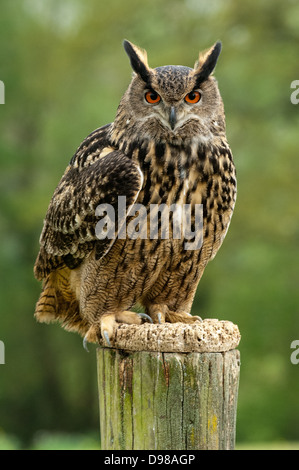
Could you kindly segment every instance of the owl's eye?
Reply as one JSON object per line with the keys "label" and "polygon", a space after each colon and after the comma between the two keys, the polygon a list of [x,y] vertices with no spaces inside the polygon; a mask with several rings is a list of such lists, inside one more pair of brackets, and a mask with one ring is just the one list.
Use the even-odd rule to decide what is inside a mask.
{"label": "owl's eye", "polygon": [[191,104],[195,104],[199,102],[201,98],[201,93],[198,91],[192,91],[185,96],[185,100],[186,102]]}
{"label": "owl's eye", "polygon": [[153,104],[157,104],[161,99],[160,95],[153,90],[152,90],[145,92],[145,99],[148,103]]}

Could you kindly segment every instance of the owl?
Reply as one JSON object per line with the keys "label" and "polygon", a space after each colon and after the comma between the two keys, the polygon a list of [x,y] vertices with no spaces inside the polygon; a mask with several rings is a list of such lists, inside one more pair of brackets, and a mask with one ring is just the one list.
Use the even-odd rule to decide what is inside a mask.
{"label": "owl", "polygon": [[[116,327],[121,323],[140,324],[147,320],[155,323],[174,322],[192,323],[201,319],[190,314],[196,289],[207,264],[217,254],[228,229],[236,200],[236,177],[232,154],[226,138],[224,107],[213,72],[221,50],[220,41],[200,54],[194,68],[171,65],[151,68],[148,64],[146,52],[125,39],[124,46],[133,70],[131,83],[121,99],[114,122],[93,131],[78,147],[54,193],[46,214],[40,240],[40,249],[34,267],[35,277],[42,282],[42,291],[36,306],[35,317],[40,322],[58,321],[68,330],[77,332],[83,336],[85,345],[98,342],[100,338],[111,347]],[[191,249],[185,242],[191,239],[183,232],[179,238],[174,232],[174,221],[185,208],[191,208],[189,220],[192,234],[201,233],[201,242]],[[99,224],[103,226],[104,215],[114,226],[99,231]],[[201,207],[201,224],[196,224],[195,207]],[[165,232],[165,213],[159,207],[169,208]],[[138,218],[133,234],[127,229]],[[154,219],[158,225],[154,231],[150,225]],[[132,207],[139,208],[133,214]],[[156,219],[151,213],[156,210]],[[138,313],[141,307],[144,313]]]}

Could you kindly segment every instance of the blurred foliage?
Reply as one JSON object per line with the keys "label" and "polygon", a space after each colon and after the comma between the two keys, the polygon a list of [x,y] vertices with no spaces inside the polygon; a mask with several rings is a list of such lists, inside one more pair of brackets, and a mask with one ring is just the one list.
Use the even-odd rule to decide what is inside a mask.
{"label": "blurred foliage", "polygon": [[129,62],[121,46],[122,39],[126,38],[147,49],[151,67],[171,63],[192,66],[199,52],[221,38],[223,47],[216,73],[226,110],[228,139],[233,150],[238,176],[238,195],[236,209],[226,241],[216,258],[208,267],[199,286],[192,313],[229,320],[238,324],[242,335],[240,347],[242,362],[238,412],[237,441],[299,440],[298,367],[290,363],[290,343],[299,336],[298,295],[298,179],[299,169],[298,144],[299,107],[290,103],[291,81],[298,79],[299,5],[295,0],[226,0],[143,0],[113,0],[109,2],[69,0],[17,0],[13,2],[0,0],[0,79],[5,83],[5,105],[0,106],[0,133],[1,197],[0,228],[1,297],[0,338],[5,343],[7,364],[0,366],[0,445],[22,446],[43,447],[43,432],[87,434],[98,433],[98,409],[95,354],[83,351],[81,337],[66,332],[56,325],[37,325],[32,314],[41,288],[33,277],[32,269],[38,249],[38,239],[49,200],[66,166],[82,139],[94,129],[112,121],[119,101],[131,77]]}

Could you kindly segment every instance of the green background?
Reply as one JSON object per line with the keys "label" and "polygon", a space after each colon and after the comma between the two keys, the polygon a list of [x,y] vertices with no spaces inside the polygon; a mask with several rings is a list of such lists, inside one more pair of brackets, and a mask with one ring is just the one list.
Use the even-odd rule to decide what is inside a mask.
{"label": "green background", "polygon": [[227,133],[237,167],[238,193],[236,208],[227,237],[218,255],[208,266],[200,283],[192,312],[202,316],[230,320],[238,324],[242,335],[240,347],[242,361],[237,426],[237,443],[239,447],[253,446],[294,447],[299,439],[299,367],[290,362],[291,342],[299,338],[298,293],[298,253],[299,235],[298,212],[298,184],[299,164],[298,145],[299,107],[290,102],[291,82],[299,78],[299,3],[294,0],[208,0],[112,0],[108,1],[82,0],[0,0],[0,79],[5,83],[5,104],[0,106],[0,160],[1,164],[0,261],[0,339],[5,343],[6,365],[0,365],[0,448],[95,448],[99,446],[99,433],[95,349],[86,354],[79,336],[66,332],[56,325],[38,325],[33,318],[34,307],[41,287],[32,274],[43,219],[51,196],[70,159],[83,138],[96,128],[113,121],[119,101],[131,78],[131,69],[121,41],[126,38],[147,49],[151,67],[173,63],[192,67],[199,53],[220,39],[224,45],[215,73],[224,101],[227,120]]}

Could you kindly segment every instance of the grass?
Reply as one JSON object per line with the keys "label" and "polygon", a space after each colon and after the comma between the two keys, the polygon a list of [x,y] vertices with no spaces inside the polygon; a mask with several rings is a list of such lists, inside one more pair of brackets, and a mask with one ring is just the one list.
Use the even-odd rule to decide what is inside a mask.
{"label": "grass", "polygon": [[[56,433],[45,431],[39,431],[34,437],[31,444],[27,449],[34,450],[100,450],[100,443],[99,436],[92,434],[78,434]],[[275,442],[269,442],[241,443],[236,445],[236,450],[299,450],[299,442],[273,441]],[[0,450],[23,450],[24,448],[19,440],[14,436],[7,435],[3,432],[0,432]]]}
{"label": "grass", "polygon": [[[99,436],[86,434],[55,433],[44,431],[39,431],[34,437],[31,444],[25,449],[36,450],[100,450],[100,443]],[[20,441],[14,436],[7,435],[2,432],[0,435],[0,450],[24,450],[24,447]]]}
{"label": "grass", "polygon": [[295,442],[275,441],[273,442],[269,442],[245,443],[237,444],[236,446],[236,450],[299,450],[299,442]]}

